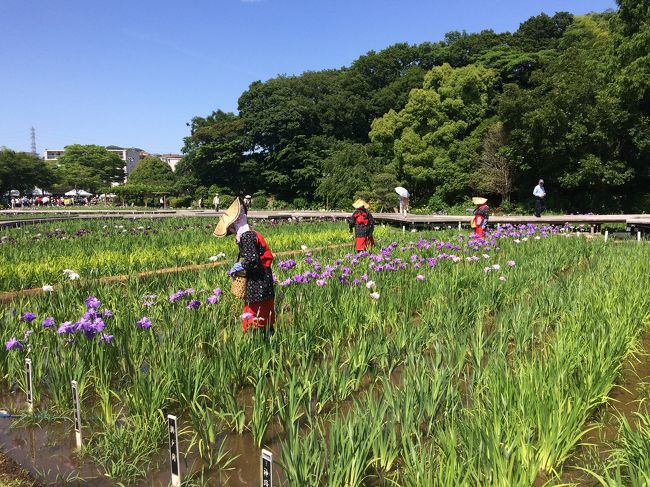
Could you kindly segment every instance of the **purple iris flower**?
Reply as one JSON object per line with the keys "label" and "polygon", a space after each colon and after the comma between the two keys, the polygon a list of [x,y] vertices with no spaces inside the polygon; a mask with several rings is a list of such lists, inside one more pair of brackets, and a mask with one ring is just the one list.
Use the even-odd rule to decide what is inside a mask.
{"label": "purple iris flower", "polygon": [[6,350],[8,351],[14,349],[22,349],[23,347],[22,343],[19,341],[14,337],[11,337],[6,343]]}
{"label": "purple iris flower", "polygon": [[106,344],[110,344],[114,337],[113,335],[107,334],[102,333],[101,338],[100,336],[100,341],[106,343]]}
{"label": "purple iris flower", "polygon": [[206,300],[206,304],[216,304],[218,301],[218,296],[214,295],[210,295]]}
{"label": "purple iris flower", "polygon": [[73,324],[71,322],[67,321],[66,321],[59,326],[57,330],[57,334],[60,334],[73,333],[75,328]]}
{"label": "purple iris flower", "polygon": [[51,326],[56,325],[56,323],[53,317],[47,317],[44,321],[43,319],[42,325],[43,327],[48,328]]}
{"label": "purple iris flower", "polygon": [[105,322],[100,318],[96,318],[92,324],[92,329],[94,329],[97,333],[101,333],[104,330],[105,326]]}
{"label": "purple iris flower", "polygon": [[101,302],[100,301],[97,297],[93,296],[88,296],[85,301],[85,302],[87,309],[97,309],[101,306]]}
{"label": "purple iris flower", "polygon": [[221,296],[223,293],[223,292],[220,288],[216,288],[213,290],[213,294],[217,297]]}
{"label": "purple iris flower", "polygon": [[324,279],[320,279],[316,281],[317,286],[322,287],[326,285],[326,281]]}
{"label": "purple iris flower", "polygon": [[105,318],[109,318],[113,316],[113,315],[112,311],[108,309],[104,309],[102,313],[102,316]]}
{"label": "purple iris flower", "polygon": [[85,314],[84,312],[83,319],[85,320],[89,320],[91,321],[97,318],[97,312],[95,308],[89,308],[87,312]]}
{"label": "purple iris flower", "polygon": [[137,326],[142,329],[150,329],[152,325],[152,324],[149,318],[145,316],[136,323],[136,327]]}
{"label": "purple iris flower", "polygon": [[197,309],[201,304],[199,300],[191,300],[186,307],[188,309]]}
{"label": "purple iris flower", "polygon": [[29,312],[25,312],[21,317],[20,320],[25,322],[30,323],[36,319],[37,315],[33,313]]}

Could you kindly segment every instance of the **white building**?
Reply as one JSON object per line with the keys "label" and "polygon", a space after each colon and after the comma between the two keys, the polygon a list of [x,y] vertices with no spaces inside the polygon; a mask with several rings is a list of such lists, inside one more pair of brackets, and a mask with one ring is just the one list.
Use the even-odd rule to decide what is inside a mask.
{"label": "white building", "polygon": [[161,159],[161,160],[165,162],[171,167],[172,171],[175,171],[176,167],[178,163],[182,158],[184,156],[177,154],[161,154],[157,156]]}

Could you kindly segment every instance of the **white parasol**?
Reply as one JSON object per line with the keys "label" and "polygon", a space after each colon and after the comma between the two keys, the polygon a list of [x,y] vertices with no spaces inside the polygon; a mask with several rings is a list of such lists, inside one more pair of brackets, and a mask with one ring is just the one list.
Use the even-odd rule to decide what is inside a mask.
{"label": "white parasol", "polygon": [[393,189],[395,190],[395,191],[400,197],[407,198],[409,197],[409,191],[402,187],[397,187]]}

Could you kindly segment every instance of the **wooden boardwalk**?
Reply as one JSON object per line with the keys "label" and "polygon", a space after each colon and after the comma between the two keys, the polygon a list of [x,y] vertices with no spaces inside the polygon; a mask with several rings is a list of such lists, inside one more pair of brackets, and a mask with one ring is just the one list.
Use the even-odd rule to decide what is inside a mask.
{"label": "wooden boardwalk", "polygon": [[[153,219],[173,217],[212,217],[216,219],[220,213],[212,210],[171,210],[149,211],[86,209],[55,210],[22,209],[0,211],[0,228],[20,226],[39,223],[85,219]],[[532,215],[490,215],[490,224],[516,224],[583,225],[597,230],[602,224],[625,224],[629,232],[637,230],[645,232],[650,231],[650,215],[640,214],[629,214],[607,215],[590,214],[586,215],[548,215],[537,218]],[[472,214],[460,215],[419,215],[413,214],[403,215],[396,213],[377,213],[373,215],[377,222],[412,228],[424,228],[469,226]],[[323,211],[259,211],[251,210],[248,217],[259,219],[326,219],[339,220],[348,217],[352,212]],[[3,220],[2,215],[10,215],[15,218]],[[16,218],[19,214],[23,218]]]}

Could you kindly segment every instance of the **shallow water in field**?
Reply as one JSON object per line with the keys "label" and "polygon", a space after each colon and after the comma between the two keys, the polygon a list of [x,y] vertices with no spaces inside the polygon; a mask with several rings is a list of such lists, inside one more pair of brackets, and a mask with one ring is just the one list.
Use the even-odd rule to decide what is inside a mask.
{"label": "shallow water in field", "polygon": [[[102,475],[99,468],[87,460],[80,459],[77,454],[73,424],[68,421],[58,423],[44,422],[43,426],[11,427],[13,418],[0,418],[0,448],[10,457],[47,485],[56,486],[82,486],[111,487],[116,485],[115,481]],[[254,444],[249,434],[240,435],[228,434],[224,439],[231,456],[237,456],[228,471],[205,474],[203,482],[207,485],[234,487],[244,487],[258,484],[260,480],[260,450]],[[167,487],[170,481],[168,451],[164,448],[157,459],[159,469],[137,484],[138,486]],[[27,409],[23,393],[0,395],[0,410],[18,411]],[[200,470],[201,463],[196,452],[192,451],[181,462],[181,472],[183,476]],[[280,454],[280,445],[277,433],[278,428],[268,427],[266,448],[272,450],[276,462]],[[273,483],[279,486],[284,479],[278,466],[274,464],[273,475]],[[181,451],[187,446],[181,441]]]}

